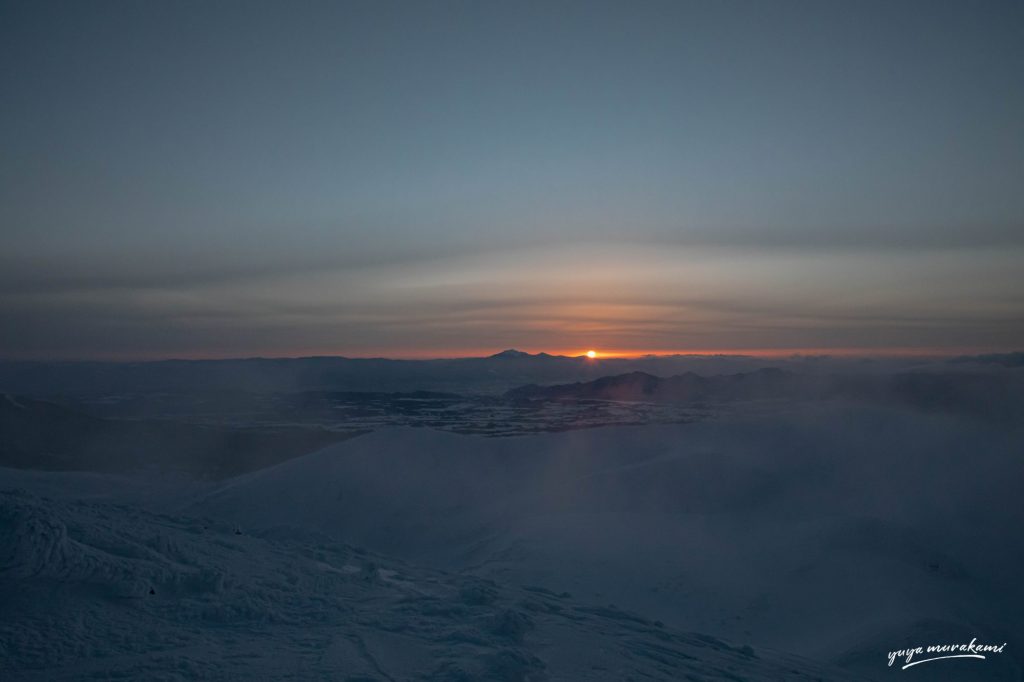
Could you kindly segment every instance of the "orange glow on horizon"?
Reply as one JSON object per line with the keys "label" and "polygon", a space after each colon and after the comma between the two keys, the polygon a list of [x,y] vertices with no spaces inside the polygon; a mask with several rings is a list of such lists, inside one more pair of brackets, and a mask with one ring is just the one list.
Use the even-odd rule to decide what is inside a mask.
{"label": "orange glow on horizon", "polygon": [[[157,361],[172,359],[189,360],[209,360],[255,358],[343,357],[356,359],[377,358],[404,360],[483,358],[501,352],[501,348],[419,349],[390,348],[373,351],[330,348],[305,348],[242,352],[141,353],[133,354],[108,353],[83,356],[64,354],[57,356],[27,355],[4,358],[8,360],[43,361],[99,361],[122,362]],[[907,347],[845,348],[737,348],[627,349],[593,351],[593,360],[640,358],[646,356],[746,356],[763,358],[801,356],[867,357],[950,357],[962,355],[1015,352],[1016,349],[989,347],[963,347],[957,348]],[[545,353],[556,356],[575,357],[589,357],[590,350],[575,348],[553,349],[522,345],[517,349],[532,354]]]}
{"label": "orange glow on horizon", "polygon": [[[982,348],[938,348],[887,347],[883,348],[694,348],[672,349],[629,349],[593,351],[583,352],[571,349],[562,351],[545,350],[548,354],[575,357],[584,355],[593,359],[633,359],[648,356],[747,356],[764,358],[798,356],[877,357],[919,357],[923,356],[934,357],[978,354],[1007,351]],[[543,352],[539,350],[529,350],[530,353]]]}
{"label": "orange glow on horizon", "polygon": [[[794,356],[873,357],[947,357],[1009,351],[1004,349],[982,348],[923,348],[917,347],[843,348],[697,348],[659,349],[621,349],[596,351],[591,349],[569,348],[554,349],[516,344],[515,349],[532,354],[546,353],[550,355],[598,360],[617,359],[633,359],[648,356],[746,356],[762,358],[782,358]],[[331,351],[314,352],[308,355],[338,355],[355,358],[434,359],[478,358],[490,356],[500,352],[502,348],[481,349],[423,350],[386,350],[378,353]],[[590,351],[595,353],[594,357],[589,356]]]}

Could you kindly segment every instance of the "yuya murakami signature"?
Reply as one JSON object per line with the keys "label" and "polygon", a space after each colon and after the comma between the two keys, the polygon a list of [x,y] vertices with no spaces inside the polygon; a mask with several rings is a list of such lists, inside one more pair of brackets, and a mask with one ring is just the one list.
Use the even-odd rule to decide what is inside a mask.
{"label": "yuya murakami signature", "polygon": [[[905,663],[902,667],[904,670],[913,666],[932,661],[957,658],[965,658],[986,659],[985,653],[1002,653],[1006,642],[1000,645],[990,644],[977,644],[977,638],[972,638],[971,643],[931,645],[905,649],[889,652],[889,667],[893,666],[897,659],[904,659]],[[923,656],[927,654],[943,654],[917,660],[912,660],[916,656]]]}

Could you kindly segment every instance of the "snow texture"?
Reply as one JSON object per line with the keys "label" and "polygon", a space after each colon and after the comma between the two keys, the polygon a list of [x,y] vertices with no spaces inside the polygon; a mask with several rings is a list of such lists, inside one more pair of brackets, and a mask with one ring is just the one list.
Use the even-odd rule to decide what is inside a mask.
{"label": "snow texture", "polygon": [[492,581],[417,568],[309,533],[243,533],[229,524],[145,512],[133,507],[94,502],[51,500],[18,490],[0,494],[0,590],[5,616],[0,627],[0,674],[10,680],[127,679],[187,679],[492,680],[779,680],[856,679],[795,657],[728,644],[713,637],[682,633],[615,606],[588,606],[545,589],[504,586]]}
{"label": "snow texture", "polygon": [[[826,407],[674,426],[620,427],[497,439],[405,428],[384,429],[266,469],[218,483],[110,475],[0,470],[0,678],[7,680],[151,679],[519,680],[841,680],[846,679],[1019,680],[1024,594],[1017,575],[1024,556],[1019,427],[898,410]],[[904,671],[887,666],[887,651],[923,644],[970,640],[1009,642],[1006,653],[983,661],[949,661]]]}

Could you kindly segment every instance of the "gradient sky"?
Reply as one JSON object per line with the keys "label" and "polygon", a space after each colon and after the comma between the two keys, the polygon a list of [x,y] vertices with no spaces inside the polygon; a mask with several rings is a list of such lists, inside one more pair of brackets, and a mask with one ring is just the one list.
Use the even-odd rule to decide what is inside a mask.
{"label": "gradient sky", "polygon": [[0,358],[127,358],[321,354],[441,356],[515,348],[577,352],[590,347],[624,351],[803,349],[1007,350],[1024,346],[1024,3],[1018,2],[504,2],[32,2],[0,3]]}

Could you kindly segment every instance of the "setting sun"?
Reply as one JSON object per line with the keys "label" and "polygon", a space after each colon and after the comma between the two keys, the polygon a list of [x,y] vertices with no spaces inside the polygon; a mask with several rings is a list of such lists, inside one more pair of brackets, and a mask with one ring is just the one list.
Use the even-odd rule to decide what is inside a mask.
{"label": "setting sun", "polygon": [[593,350],[590,350],[586,352],[586,356],[589,358],[593,359],[597,357],[597,352]]}

